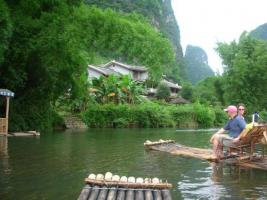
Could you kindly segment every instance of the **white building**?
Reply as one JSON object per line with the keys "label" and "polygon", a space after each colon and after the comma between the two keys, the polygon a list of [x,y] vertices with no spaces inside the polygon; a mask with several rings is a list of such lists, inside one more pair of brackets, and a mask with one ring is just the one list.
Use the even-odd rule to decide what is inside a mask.
{"label": "white building", "polygon": [[104,67],[109,68],[121,74],[126,75],[130,75],[130,77],[134,80],[142,82],[146,80],[148,77],[148,71],[145,67],[141,66],[134,66],[121,63],[114,60],[113,60],[103,66]]}
{"label": "white building", "polygon": [[94,66],[92,65],[88,65],[88,79],[91,80],[94,78],[98,79],[101,76],[107,77],[112,74],[118,76],[120,76],[120,74],[113,70],[108,68]]}
{"label": "white building", "polygon": [[[105,64],[103,64],[99,66],[88,65],[88,79],[91,80],[94,78],[98,78],[97,79],[101,76],[107,77],[112,74],[113,75],[119,76],[124,75],[128,75],[132,78],[131,79],[139,82],[143,82],[147,79],[148,79],[148,69],[142,66],[134,66],[121,63],[114,60],[111,61]],[[183,88],[176,83],[173,83],[164,79],[159,83],[163,83],[165,84],[169,87],[171,92],[171,96],[177,96],[177,93]],[[152,96],[156,94],[156,88],[148,88],[147,93]]]}
{"label": "white building", "polygon": [[115,75],[119,76],[122,75],[129,75],[132,79],[133,80],[141,82],[144,82],[148,77],[148,71],[145,67],[141,66],[134,66],[121,63],[114,60],[103,65],[102,64],[100,68],[99,66],[88,65],[88,77],[89,79],[96,78],[100,78],[98,77],[103,76],[107,77],[112,74]]}
{"label": "white building", "polygon": [[[178,93],[182,88],[182,86],[181,86],[176,83],[171,82],[166,80],[167,79],[162,79],[160,82],[160,84],[164,84],[170,88],[171,96],[172,97],[176,97]],[[155,88],[148,88],[147,93],[148,91],[148,95],[153,96],[157,93],[157,89]]]}

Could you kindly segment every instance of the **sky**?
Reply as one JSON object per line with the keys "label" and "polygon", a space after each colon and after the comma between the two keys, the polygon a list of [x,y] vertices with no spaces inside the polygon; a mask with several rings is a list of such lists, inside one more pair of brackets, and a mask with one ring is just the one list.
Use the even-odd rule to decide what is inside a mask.
{"label": "sky", "polygon": [[267,22],[267,0],[172,0],[172,6],[180,31],[181,44],[184,52],[188,44],[201,47],[208,54],[208,61],[210,66],[214,72],[218,72],[221,74],[223,70],[220,57],[219,56],[214,49],[217,42],[224,42],[229,43],[234,40],[238,41],[241,34],[245,31],[250,32],[259,26]]}

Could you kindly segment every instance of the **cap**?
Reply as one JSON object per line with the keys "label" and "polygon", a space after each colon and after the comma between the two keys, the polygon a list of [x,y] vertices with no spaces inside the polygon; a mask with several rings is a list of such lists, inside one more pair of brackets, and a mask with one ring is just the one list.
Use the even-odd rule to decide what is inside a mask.
{"label": "cap", "polygon": [[233,113],[236,112],[237,112],[237,107],[233,105],[232,105],[228,106],[228,107],[224,109],[224,111]]}

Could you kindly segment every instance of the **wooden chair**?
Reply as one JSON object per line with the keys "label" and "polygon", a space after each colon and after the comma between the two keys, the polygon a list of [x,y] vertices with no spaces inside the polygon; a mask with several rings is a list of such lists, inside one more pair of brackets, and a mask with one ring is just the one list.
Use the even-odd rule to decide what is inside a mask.
{"label": "wooden chair", "polygon": [[[226,142],[225,143],[223,139],[223,148],[227,148],[230,153],[237,151],[237,152],[241,158],[242,155],[243,157],[245,152],[249,154],[250,161],[251,160],[252,160],[256,144],[260,143],[266,134],[267,129],[267,125],[263,124],[258,124],[254,123],[256,124],[251,124],[244,129],[240,134],[240,140],[238,143]],[[262,151],[262,155],[264,156],[264,151]],[[248,152],[245,151],[248,150]],[[229,144],[224,144],[227,143]]]}

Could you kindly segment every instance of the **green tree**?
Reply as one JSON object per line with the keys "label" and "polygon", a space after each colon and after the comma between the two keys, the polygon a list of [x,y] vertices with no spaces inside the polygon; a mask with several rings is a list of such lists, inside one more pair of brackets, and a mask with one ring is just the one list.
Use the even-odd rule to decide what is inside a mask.
{"label": "green tree", "polygon": [[3,62],[4,58],[4,54],[8,47],[10,36],[11,38],[12,29],[12,25],[11,23],[9,10],[4,0],[0,0],[0,64]]}
{"label": "green tree", "polygon": [[170,0],[163,1],[161,0],[126,0],[128,1],[122,0],[85,0],[86,3],[90,5],[97,5],[97,6],[105,9],[110,8],[119,12],[130,13],[138,13],[136,20],[137,21],[143,20],[152,25],[167,38],[171,41],[172,47],[175,53],[175,57],[176,61],[175,64],[173,64],[168,72],[164,72],[170,79],[177,81],[181,78],[186,78],[182,76],[185,75],[185,66],[181,63],[183,63],[183,57],[182,48],[180,42],[180,31],[174,15]]}
{"label": "green tree", "polygon": [[110,77],[104,77],[102,76],[98,79],[93,79],[92,82],[91,88],[89,88],[90,94],[90,95],[95,97],[97,102],[102,104],[111,103],[119,104],[120,103],[125,103],[132,104],[137,103],[142,92],[142,86],[136,82],[130,79],[130,77],[128,76],[117,77],[113,75],[108,76]]}
{"label": "green tree", "polygon": [[[9,127],[19,129],[47,129],[51,128],[52,120],[52,106],[59,96],[64,94],[73,87],[79,77],[86,67],[86,61],[84,56],[81,56],[84,51],[84,46],[78,31],[69,20],[72,10],[72,6],[66,3],[68,1],[34,1],[34,2],[23,0],[16,4],[8,3],[11,8],[10,17],[12,21],[13,27],[11,36],[9,40],[9,45],[5,53],[4,61],[0,64],[0,72],[3,76],[0,81],[2,87],[10,88],[16,93],[16,97],[11,108],[11,123]],[[22,119],[21,123],[16,122]]]}
{"label": "green tree", "polygon": [[186,99],[190,101],[193,101],[194,100],[194,96],[193,87],[191,83],[185,82],[183,83],[183,87],[181,91],[181,96]]}
{"label": "green tree", "polygon": [[169,99],[171,92],[169,87],[164,83],[160,83],[157,88],[156,97],[159,99],[164,99],[166,101]]}
{"label": "green tree", "polygon": [[223,79],[219,76],[217,77],[209,77],[199,82],[198,83],[194,88],[194,97],[196,101],[197,99],[200,103],[204,104],[213,105],[220,105],[224,103],[223,98],[223,92],[221,79]]}
{"label": "green tree", "polygon": [[[159,80],[162,73],[168,72],[175,65],[175,57],[170,41],[160,33],[155,30],[144,18],[136,14],[126,14],[118,13],[110,9],[105,10],[78,3],[81,1],[63,0],[48,1],[44,0],[22,0],[18,1],[6,1],[6,6],[1,0],[0,17],[1,22],[0,27],[2,36],[0,47],[0,85],[16,92],[16,97],[11,108],[11,127],[18,129],[46,129],[51,128],[55,105],[59,98],[64,100],[67,94],[69,100],[74,102],[72,106],[76,111],[87,105],[83,103],[87,97],[81,97],[81,93],[87,90],[87,81],[84,77],[88,63],[95,63],[114,59],[124,62],[147,66],[153,80]],[[107,92],[115,90],[119,94],[123,94],[118,86],[108,83]],[[120,103],[120,96],[112,97],[112,95],[107,98]],[[128,95],[128,101],[134,102],[133,97]]]}
{"label": "green tree", "polygon": [[236,103],[243,102],[252,110],[259,110],[267,107],[267,89],[265,86],[267,83],[267,46],[266,42],[255,39],[251,37],[246,33],[243,33],[240,37],[239,42],[233,42],[229,44],[219,43],[217,50],[223,60],[225,67],[224,77],[223,84],[224,96],[226,103]]}

